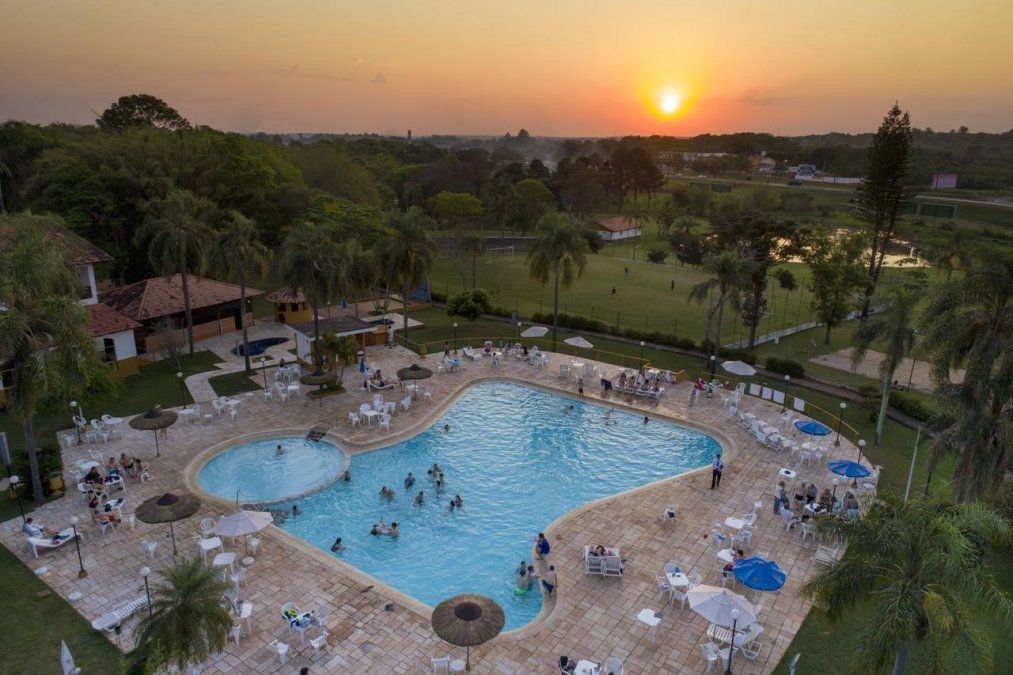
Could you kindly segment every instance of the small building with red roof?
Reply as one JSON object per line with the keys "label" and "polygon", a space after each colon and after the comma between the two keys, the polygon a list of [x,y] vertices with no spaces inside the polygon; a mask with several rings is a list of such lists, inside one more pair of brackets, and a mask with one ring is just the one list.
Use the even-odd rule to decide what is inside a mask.
{"label": "small building with red roof", "polygon": [[592,223],[598,234],[604,241],[615,241],[628,239],[637,237],[641,235],[641,224],[639,220],[630,216],[619,216],[614,216],[599,218]]}

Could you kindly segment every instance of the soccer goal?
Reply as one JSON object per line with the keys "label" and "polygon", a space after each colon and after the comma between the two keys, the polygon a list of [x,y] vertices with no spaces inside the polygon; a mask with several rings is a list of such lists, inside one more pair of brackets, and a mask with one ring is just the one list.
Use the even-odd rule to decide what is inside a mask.
{"label": "soccer goal", "polygon": [[491,264],[494,256],[508,256],[512,258],[515,252],[515,246],[504,246],[502,247],[494,247],[485,249],[485,261],[487,264]]}

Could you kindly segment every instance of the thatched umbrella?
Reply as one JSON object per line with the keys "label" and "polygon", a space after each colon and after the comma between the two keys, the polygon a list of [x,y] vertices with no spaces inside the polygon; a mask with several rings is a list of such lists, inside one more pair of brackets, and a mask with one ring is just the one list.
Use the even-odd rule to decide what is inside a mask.
{"label": "thatched umbrella", "polygon": [[147,500],[138,507],[135,512],[137,519],[149,524],[169,523],[173,546],[173,556],[177,554],[176,544],[174,536],[173,522],[187,518],[195,514],[200,507],[201,503],[197,497],[188,493],[177,495],[170,492]]}
{"label": "thatched umbrella", "polygon": [[140,430],[151,430],[155,433],[156,457],[160,456],[158,436],[158,431],[168,427],[177,421],[178,417],[177,413],[170,411],[162,410],[161,406],[157,405],[144,414],[136,416],[129,421],[129,424],[132,428]]}
{"label": "thatched umbrella", "polygon": [[[300,383],[301,383],[307,386],[319,386],[322,391],[324,385],[326,385],[337,381],[337,376],[332,372],[323,372],[319,374],[308,374],[300,376]],[[322,407],[323,400],[321,397],[320,402],[320,407]]]}
{"label": "thatched umbrella", "polygon": [[408,367],[402,368],[397,371],[397,376],[403,380],[417,380],[426,379],[432,376],[433,372],[429,369],[416,364],[414,364]]}
{"label": "thatched umbrella", "polygon": [[485,643],[499,634],[505,625],[505,618],[502,608],[491,599],[475,594],[462,594],[441,602],[433,611],[431,621],[434,630],[439,637],[453,645],[466,647],[466,670],[470,672],[470,647]]}

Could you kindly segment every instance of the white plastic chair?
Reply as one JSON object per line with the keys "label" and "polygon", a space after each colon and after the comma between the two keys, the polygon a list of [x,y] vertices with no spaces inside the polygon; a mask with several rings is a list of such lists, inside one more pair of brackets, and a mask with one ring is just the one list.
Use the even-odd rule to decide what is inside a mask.
{"label": "white plastic chair", "polygon": [[431,658],[432,675],[449,675],[450,671],[450,663],[451,659],[448,655],[447,657]]}
{"label": "white plastic chair", "polygon": [[391,424],[391,417],[385,413],[380,417],[379,424],[380,429],[385,428],[390,432]]}
{"label": "white plastic chair", "polygon": [[701,650],[707,663],[706,672],[709,672],[714,663],[720,662],[721,668],[727,668],[728,650],[719,650],[717,645],[712,642],[701,644]]}
{"label": "white plastic chair", "polygon": [[666,603],[671,600],[671,595],[673,590],[665,575],[661,574],[662,575],[655,575],[658,591],[658,601],[662,600],[662,598],[666,598]]}
{"label": "white plastic chair", "polygon": [[411,404],[411,399],[410,397],[406,397],[402,399],[401,404],[402,408],[406,413],[409,409]]}
{"label": "white plastic chair", "polygon": [[355,413],[350,411],[348,414],[350,422],[352,427],[361,426],[361,418]]}
{"label": "white plastic chair", "polygon": [[241,633],[242,631],[242,624],[235,624],[229,631],[226,637],[226,642],[229,637],[234,638],[237,648],[239,647]]}
{"label": "white plastic chair", "polygon": [[287,654],[289,650],[289,645],[277,640],[275,640],[267,645],[272,648],[278,655],[281,665],[285,665],[287,658]]}
{"label": "white plastic chair", "polygon": [[249,552],[251,556],[255,556],[261,542],[259,538],[252,536],[248,536],[247,543],[248,548],[249,546]]}
{"label": "white plastic chair", "polygon": [[232,583],[235,588],[238,592],[240,586],[246,584],[246,569],[240,566],[237,570],[230,575]]}
{"label": "white plastic chair", "polygon": [[243,602],[241,606],[240,613],[236,620],[239,622],[245,622],[248,632],[252,633],[252,613],[254,605],[250,602]]}
{"label": "white plastic chair", "polygon": [[141,544],[142,548],[148,555],[151,560],[155,560],[155,554],[157,546],[157,542],[142,541]]}
{"label": "white plastic chair", "polygon": [[622,675],[624,674],[623,661],[616,657],[610,657],[606,659],[604,667],[600,672],[607,674]]}
{"label": "white plastic chair", "polygon": [[214,531],[216,526],[216,522],[213,518],[207,517],[209,518],[203,518],[200,522],[201,531],[205,538],[209,537],[214,536]]}
{"label": "white plastic chair", "polygon": [[328,632],[321,630],[321,634],[317,637],[309,640],[310,645],[314,648],[314,658],[319,658],[320,650],[326,643]]}
{"label": "white plastic chair", "polygon": [[263,390],[262,389],[262,394],[265,401],[273,400],[273,393],[272,389],[268,388]]}

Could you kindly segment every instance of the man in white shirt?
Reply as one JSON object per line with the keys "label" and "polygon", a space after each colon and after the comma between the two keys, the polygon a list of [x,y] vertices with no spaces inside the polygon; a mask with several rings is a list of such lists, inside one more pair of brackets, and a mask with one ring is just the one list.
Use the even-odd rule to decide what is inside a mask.
{"label": "man in white shirt", "polygon": [[724,465],[720,455],[716,455],[711,465],[712,471],[712,479],[711,490],[719,486]]}

